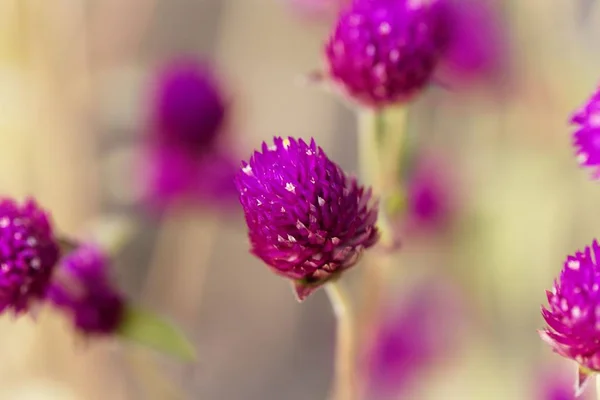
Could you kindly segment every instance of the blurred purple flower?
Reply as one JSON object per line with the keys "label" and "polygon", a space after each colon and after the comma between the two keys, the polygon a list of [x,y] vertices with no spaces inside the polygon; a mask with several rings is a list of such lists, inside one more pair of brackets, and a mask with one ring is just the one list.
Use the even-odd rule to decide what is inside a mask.
{"label": "blurred purple flower", "polygon": [[565,374],[561,374],[553,370],[551,371],[546,371],[536,380],[535,395],[534,400],[575,400],[575,397],[572,383],[566,378]]}
{"label": "blurred purple flower", "polygon": [[433,280],[419,286],[409,295],[405,302],[387,309],[382,315],[383,317],[368,348],[367,363],[369,383],[368,390],[376,398],[391,396],[396,399],[399,393],[407,393],[420,373],[444,357],[456,347],[459,336],[458,327],[462,325],[460,321],[464,318],[464,310],[457,292],[446,282]]}
{"label": "blurred purple flower", "polygon": [[450,25],[448,46],[439,69],[436,73],[436,80],[453,88],[459,88],[466,85],[477,82],[498,84],[502,83],[502,73],[507,71],[508,62],[507,39],[508,30],[502,21],[498,3],[493,0],[442,0],[447,2],[446,8]]}
{"label": "blurred purple flower", "polygon": [[584,106],[574,113],[571,119],[571,123],[578,126],[573,135],[573,140],[576,150],[576,155],[581,166],[593,168],[593,177],[600,180],[600,89],[597,89]]}
{"label": "blurred purple flower", "polygon": [[294,281],[297,298],[302,300],[327,281],[355,264],[364,250],[377,242],[379,234],[375,225],[377,217],[377,206],[372,200],[370,191],[359,185],[355,179],[347,177],[343,170],[329,158],[313,139],[308,144],[302,140],[275,138],[273,147],[263,143],[261,151],[255,151],[249,162],[245,163],[235,178],[248,227],[253,254],[260,258],[277,273]]}
{"label": "blurred purple flower", "polygon": [[89,244],[85,244],[64,257],[56,271],[47,293],[47,297],[49,301],[72,316],[75,327],[82,333],[86,335],[99,334],[113,334],[119,326],[124,315],[125,304],[123,296],[116,289],[109,277],[110,259],[99,247]]}
{"label": "blurred purple flower", "polygon": [[208,66],[192,59],[180,59],[169,64],[160,71],[156,79],[152,101],[150,120],[148,148],[144,155],[142,174],[145,184],[145,199],[151,206],[161,208],[182,200],[194,203],[202,202],[219,205],[235,198],[235,188],[233,184],[233,178],[236,172],[237,158],[231,154],[230,146],[225,139],[225,130],[227,103],[216,79]]}
{"label": "blurred purple flower", "polygon": [[455,196],[456,187],[451,171],[451,167],[442,162],[441,158],[430,155],[421,155],[418,160],[407,183],[407,214],[406,229],[411,232],[418,231],[441,231],[449,225],[456,211]]}
{"label": "blurred purple flower", "polygon": [[554,284],[553,289],[547,292],[548,308],[542,307],[542,315],[548,325],[544,330],[540,331],[541,338],[549,344],[555,352],[562,356],[576,361],[579,365],[579,389],[583,386],[591,374],[600,371],[600,343],[598,339],[600,331],[600,269],[597,262],[600,258],[600,247],[595,239],[591,247],[586,247],[583,253],[579,251],[573,256],[568,256],[559,278]]}
{"label": "blurred purple flower", "polygon": [[219,85],[209,67],[193,59],[181,59],[168,64],[158,73],[155,91],[153,95],[152,130],[159,141],[170,144],[183,146],[194,152],[206,152],[212,148],[222,128],[226,115],[226,104]]}
{"label": "blurred purple flower", "polygon": [[440,60],[448,45],[449,30],[449,20],[442,0],[355,0],[350,7],[342,11],[325,47],[328,66],[328,76],[353,100],[364,106],[378,108],[409,101],[417,95],[429,82]]}
{"label": "blurred purple flower", "polygon": [[47,212],[39,207],[33,199],[27,199],[21,204],[9,198],[2,198],[0,202],[0,312],[11,309],[17,314],[28,311],[32,301],[41,299],[44,295],[60,253],[58,242],[54,235],[50,217]]}

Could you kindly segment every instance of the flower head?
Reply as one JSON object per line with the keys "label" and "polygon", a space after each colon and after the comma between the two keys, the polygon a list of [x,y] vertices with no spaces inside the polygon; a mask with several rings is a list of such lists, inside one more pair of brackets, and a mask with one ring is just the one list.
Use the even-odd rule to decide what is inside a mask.
{"label": "flower head", "polygon": [[165,207],[177,203],[184,202],[217,205],[223,204],[223,197],[234,200],[235,188],[232,181],[236,171],[237,159],[231,156],[231,145],[222,139],[226,136],[224,127],[227,108],[224,96],[212,72],[206,64],[192,59],[180,59],[170,63],[158,74],[154,94],[150,118],[150,133],[141,166],[142,183],[144,182],[144,201],[153,209],[161,210]]}
{"label": "flower head", "polygon": [[99,248],[94,245],[85,244],[75,250],[64,258],[56,272],[51,285],[48,290],[47,297],[54,305],[66,311],[72,316],[74,324],[81,333],[88,334],[109,334],[114,332],[122,321],[125,303],[123,297],[115,288],[109,277],[109,270],[110,264],[108,256]]}
{"label": "flower head", "polygon": [[427,85],[436,67],[448,44],[448,25],[443,0],[355,0],[350,7],[341,13],[325,48],[329,75],[350,97],[363,105],[377,108],[396,103],[408,102]]}
{"label": "flower head", "polygon": [[180,59],[169,64],[158,74],[153,101],[152,120],[152,130],[159,140],[169,144],[181,145],[192,151],[205,151],[211,148],[224,122],[226,113],[226,104],[218,84],[212,72],[208,66],[193,59]]}
{"label": "flower head", "polygon": [[552,290],[547,292],[548,308],[542,307],[542,315],[548,325],[540,334],[545,341],[550,344],[555,352],[562,356],[576,361],[581,367],[580,376],[600,371],[600,343],[598,339],[600,334],[600,279],[600,247],[596,239],[591,246],[585,248],[584,252],[578,252],[574,255],[568,256],[562,271]]}
{"label": "flower head", "polygon": [[21,204],[9,198],[2,198],[0,202],[0,312],[12,307],[15,313],[25,312],[32,301],[43,297],[48,285],[60,252],[58,244],[53,232],[49,215],[37,205],[33,199],[28,199]]}
{"label": "flower head", "polygon": [[418,161],[407,185],[407,213],[409,229],[433,228],[432,229],[442,228],[450,222],[454,206],[453,201],[452,184],[450,175],[448,169],[440,160],[430,157],[421,157]]}
{"label": "flower head", "polygon": [[598,89],[591,97],[583,107],[581,107],[572,117],[570,122],[577,126],[573,136],[573,140],[576,150],[577,157],[581,165],[585,167],[590,167],[594,169],[594,178],[600,178],[600,89]]}
{"label": "flower head", "polygon": [[509,52],[507,48],[507,30],[499,16],[495,0],[440,0],[446,3],[445,11],[448,24],[448,44],[440,67],[436,74],[436,79],[454,88],[478,82],[497,84],[504,84],[501,74],[507,70]]}
{"label": "flower head", "polygon": [[[411,386],[422,371],[433,366],[437,360],[446,356],[451,349],[455,349],[461,336],[458,329],[466,320],[463,305],[456,290],[445,281],[428,279],[426,283],[419,284],[402,303],[395,299],[381,314],[383,318],[376,326],[375,333],[369,342],[366,365],[368,369],[369,387],[373,398],[386,398],[391,394],[390,398],[411,398],[410,394]],[[445,333],[440,336],[440,330]],[[398,396],[401,392],[405,396]]]}
{"label": "flower head", "polygon": [[378,239],[378,231],[375,225],[377,217],[377,207],[371,200],[371,191],[359,186],[355,178],[349,178],[339,166],[329,159],[323,150],[315,144],[314,139],[308,144],[302,140],[275,138],[273,147],[263,143],[261,151],[256,151],[248,163],[244,162],[242,168],[236,176],[236,182],[249,231],[252,252],[279,274],[295,281],[297,295],[300,301],[325,282],[356,263],[363,250],[374,245]]}

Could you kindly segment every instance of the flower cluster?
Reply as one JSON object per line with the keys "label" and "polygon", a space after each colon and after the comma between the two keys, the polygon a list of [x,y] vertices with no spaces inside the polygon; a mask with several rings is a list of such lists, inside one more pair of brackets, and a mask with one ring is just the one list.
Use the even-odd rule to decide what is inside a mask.
{"label": "flower cluster", "polygon": [[302,140],[275,138],[272,147],[263,142],[262,151],[256,151],[248,163],[245,162],[235,178],[249,231],[252,252],[279,274],[294,281],[298,298],[302,300],[318,287],[355,264],[365,249],[374,245],[379,237],[375,224],[377,217],[377,207],[371,199],[371,191],[359,185],[354,178],[349,178],[339,166],[329,159],[323,150],[312,139],[309,144]]}

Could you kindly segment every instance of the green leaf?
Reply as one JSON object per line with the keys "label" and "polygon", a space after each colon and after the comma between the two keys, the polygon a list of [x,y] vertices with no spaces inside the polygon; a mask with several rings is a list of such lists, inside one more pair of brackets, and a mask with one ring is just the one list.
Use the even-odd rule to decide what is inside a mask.
{"label": "green leaf", "polygon": [[195,361],[196,357],[195,351],[192,345],[180,331],[168,322],[153,313],[133,307],[129,307],[125,312],[125,316],[117,332],[119,336],[141,345],[151,348],[165,354],[170,355],[185,361]]}

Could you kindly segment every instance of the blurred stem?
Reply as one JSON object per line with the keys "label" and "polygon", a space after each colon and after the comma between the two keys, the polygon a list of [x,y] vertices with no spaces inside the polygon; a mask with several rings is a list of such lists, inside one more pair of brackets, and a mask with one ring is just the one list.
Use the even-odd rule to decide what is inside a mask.
{"label": "blurred stem", "polygon": [[596,395],[598,400],[600,400],[600,374],[596,374]]}
{"label": "blurred stem", "polygon": [[328,296],[337,321],[337,330],[334,369],[334,383],[330,399],[333,400],[354,400],[358,399],[357,392],[356,359],[356,347],[355,338],[354,319],[352,307],[347,290],[339,280],[335,280],[325,285],[325,289]]}

